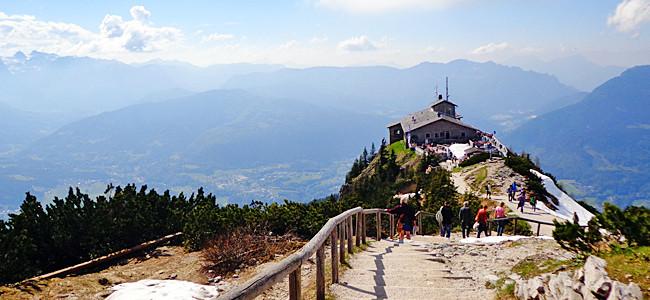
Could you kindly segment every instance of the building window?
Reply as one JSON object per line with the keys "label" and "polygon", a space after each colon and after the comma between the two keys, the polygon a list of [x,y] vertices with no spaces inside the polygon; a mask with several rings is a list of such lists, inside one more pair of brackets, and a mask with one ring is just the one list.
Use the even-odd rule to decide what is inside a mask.
{"label": "building window", "polygon": [[435,133],[434,137],[437,138],[439,137],[439,134],[437,133]]}
{"label": "building window", "polygon": [[394,129],[394,134],[396,135],[400,135],[401,134],[401,130],[400,129],[396,129],[395,131]]}
{"label": "building window", "polygon": [[461,137],[465,137],[466,136],[465,132],[461,132]]}
{"label": "building window", "polygon": [[431,135],[429,134],[431,133],[426,133],[425,136],[425,138],[429,139]]}

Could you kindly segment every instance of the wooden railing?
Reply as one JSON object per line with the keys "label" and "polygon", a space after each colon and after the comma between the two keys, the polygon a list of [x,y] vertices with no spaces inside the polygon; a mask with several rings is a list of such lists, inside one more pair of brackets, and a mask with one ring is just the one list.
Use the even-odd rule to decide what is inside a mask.
{"label": "wooden railing", "polygon": [[[388,234],[392,238],[395,234],[395,216],[382,209],[364,209],[357,207],[348,210],[330,219],[310,241],[298,251],[290,255],[278,263],[268,267],[251,279],[222,295],[219,299],[253,299],[274,285],[289,277],[289,298],[293,300],[301,299],[302,295],[301,286],[301,265],[315,254],[316,258],[316,299],[325,300],[325,248],[328,241],[331,251],[331,273],[332,283],[339,283],[339,265],[345,262],[346,252],[352,255],[354,245],[358,247],[362,244],[367,244],[367,216],[375,216],[375,239],[379,241],[382,237],[382,216],[387,215],[389,221]],[[423,217],[435,216],[435,213],[421,211],[416,213],[417,225],[418,225],[416,234],[422,234],[422,225]],[[521,219],[526,221],[538,223],[537,233],[539,236],[539,228],[540,224],[553,225],[552,223],[533,220],[521,217],[509,217],[500,219],[492,219],[488,221]]]}
{"label": "wooden railing", "polygon": [[[268,267],[251,279],[222,295],[219,299],[253,299],[272,286],[282,281],[285,277],[289,275],[289,299],[301,299],[301,265],[316,253],[316,299],[321,300],[325,299],[325,252],[326,242],[330,240],[331,254],[331,277],[333,283],[339,283],[339,264],[345,262],[346,252],[352,254],[354,245],[359,246],[367,243],[366,236],[366,215],[375,215],[377,227],[377,240],[381,240],[381,215],[388,214],[382,209],[364,209],[357,207],[346,211],[330,219],[310,241],[298,251],[290,255],[278,263]],[[394,224],[394,218],[391,214],[389,220]],[[392,225],[390,231],[394,233],[394,225]]]}

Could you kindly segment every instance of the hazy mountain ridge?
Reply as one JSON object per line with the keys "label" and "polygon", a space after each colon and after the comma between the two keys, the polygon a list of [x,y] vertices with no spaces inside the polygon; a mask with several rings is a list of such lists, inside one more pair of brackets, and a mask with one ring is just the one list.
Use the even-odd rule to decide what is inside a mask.
{"label": "hazy mountain ridge", "polygon": [[650,83],[650,66],[639,66],[628,69],[619,76],[608,81],[586,96],[583,101],[565,108],[543,115],[519,128],[506,138],[507,142],[532,153],[540,158],[544,168],[550,171],[560,179],[575,179],[587,197],[594,197],[611,201],[623,206],[635,203],[648,205],[650,197],[650,185],[647,180],[650,167]]}
{"label": "hazy mountain ridge", "polygon": [[[235,202],[247,202],[253,199],[264,200],[280,200],[284,197],[293,196],[302,201],[335,192],[343,179],[345,170],[340,165],[365,146],[364,140],[371,136],[375,141],[380,139],[384,129],[375,125],[386,123],[385,118],[325,108],[292,100],[269,98],[252,95],[243,91],[219,90],[161,102],[141,104],[87,118],[65,126],[53,134],[38,141],[19,155],[19,164],[5,167],[3,173],[14,180],[5,184],[22,186],[23,190],[34,190],[35,185],[52,187],[68,183],[116,182],[122,184],[130,182],[145,182],[153,186],[162,186],[167,188],[204,186],[223,191],[220,196]],[[34,180],[24,181],[15,180],[16,174]],[[14,202],[22,199],[14,192]],[[252,168],[259,169],[257,174],[250,172]],[[8,195],[3,195],[4,200],[9,202]]]}
{"label": "hazy mountain ridge", "polygon": [[576,89],[564,85],[551,76],[523,70],[517,67],[507,67],[490,62],[486,63],[478,63],[465,60],[456,60],[448,63],[422,63],[411,68],[401,69],[386,67],[319,67],[303,69],[284,69],[273,72],[252,74],[237,76],[227,82],[224,87],[245,89],[260,94],[299,99],[313,103],[319,103],[342,109],[358,110],[385,115],[395,118],[419,109],[433,101],[437,84],[439,93],[445,94],[445,76],[449,76],[450,86],[450,99],[457,104],[466,121],[483,129],[509,130],[524,122],[531,115],[539,114],[548,102],[557,104],[557,99],[567,98],[578,93]]}

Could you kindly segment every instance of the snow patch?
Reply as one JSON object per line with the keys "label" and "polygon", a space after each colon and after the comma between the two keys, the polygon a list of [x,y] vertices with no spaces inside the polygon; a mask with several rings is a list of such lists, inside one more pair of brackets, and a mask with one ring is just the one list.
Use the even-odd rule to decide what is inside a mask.
{"label": "snow patch", "polygon": [[460,160],[462,160],[465,156],[465,151],[470,148],[472,148],[473,147],[469,144],[453,144],[449,146],[449,149],[453,156]]}
{"label": "snow patch", "polygon": [[180,300],[215,299],[220,295],[216,286],[202,285],[191,282],[178,280],[160,280],[146,279],[135,282],[123,283],[110,288],[114,292],[105,299],[108,300],[148,300],[153,299],[168,300],[176,299]]}
{"label": "snow patch", "polygon": [[509,241],[516,241],[522,239],[530,239],[530,238],[546,240],[553,240],[553,237],[543,236],[534,237],[524,236],[515,236],[491,236],[480,238],[471,238],[473,237],[463,239],[458,242],[465,244],[473,244],[477,243],[484,244],[495,244],[504,242]]}
{"label": "snow patch", "polygon": [[594,215],[579,204],[572,198],[561,190],[554,182],[551,178],[535,170],[531,170],[531,172],[541,179],[542,179],[544,186],[549,193],[558,199],[557,211],[554,211],[544,205],[538,206],[544,211],[559,218],[572,222],[573,220],[573,213],[576,212],[578,216],[580,225],[585,226],[587,225],[588,221],[592,219]]}

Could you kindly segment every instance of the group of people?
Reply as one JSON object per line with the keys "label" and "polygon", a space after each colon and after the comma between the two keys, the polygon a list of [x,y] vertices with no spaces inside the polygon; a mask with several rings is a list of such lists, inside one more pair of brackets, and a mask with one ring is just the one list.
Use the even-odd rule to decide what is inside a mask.
{"label": "group of people", "polygon": [[[477,231],[477,238],[481,238],[481,233],[485,233],[486,237],[491,234],[489,230],[488,221],[489,216],[488,205],[482,205],[474,216],[469,206],[469,202],[464,202],[463,205],[458,214],[461,225],[462,237],[465,238],[469,237],[470,229],[473,228]],[[504,230],[507,223],[505,207],[505,203],[501,202],[494,210],[494,218],[496,219],[497,229],[497,235],[499,236],[503,235]],[[445,237],[450,238],[449,233]]]}
{"label": "group of people", "polygon": [[516,182],[514,182],[508,187],[507,191],[508,197],[508,201],[513,202],[517,202],[517,210],[518,208],[522,214],[524,211],[525,202],[529,202],[534,212],[536,212],[536,207],[537,201],[536,197],[534,193],[527,193],[526,189],[522,189],[517,196],[518,187]]}

